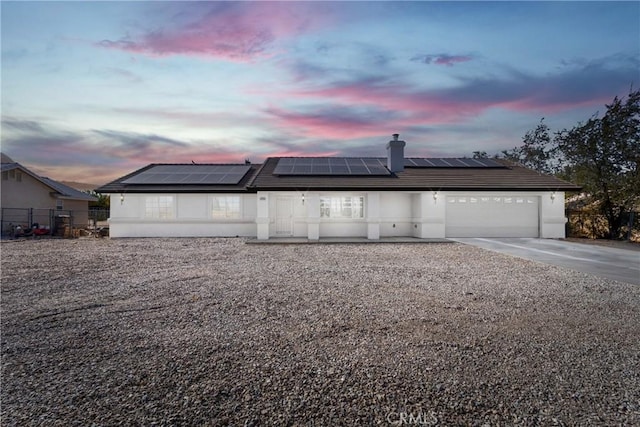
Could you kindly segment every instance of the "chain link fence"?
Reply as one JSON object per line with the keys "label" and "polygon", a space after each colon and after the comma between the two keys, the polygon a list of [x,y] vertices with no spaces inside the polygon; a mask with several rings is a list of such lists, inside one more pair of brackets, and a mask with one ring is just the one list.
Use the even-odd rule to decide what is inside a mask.
{"label": "chain link fence", "polygon": [[0,230],[3,238],[37,236],[54,236],[70,238],[85,235],[105,236],[108,232],[108,225],[109,209],[91,209],[82,211],[50,209],[26,208],[1,208],[0,213]]}

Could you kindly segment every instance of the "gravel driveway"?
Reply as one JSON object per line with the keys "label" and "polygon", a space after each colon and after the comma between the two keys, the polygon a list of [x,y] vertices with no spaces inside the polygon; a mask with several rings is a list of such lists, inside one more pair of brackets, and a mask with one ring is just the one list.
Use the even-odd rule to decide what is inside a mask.
{"label": "gravel driveway", "polygon": [[86,426],[91,425],[418,425],[640,425],[640,287],[457,244],[247,246],[242,239],[87,239],[10,241],[1,243],[2,259],[2,425]]}

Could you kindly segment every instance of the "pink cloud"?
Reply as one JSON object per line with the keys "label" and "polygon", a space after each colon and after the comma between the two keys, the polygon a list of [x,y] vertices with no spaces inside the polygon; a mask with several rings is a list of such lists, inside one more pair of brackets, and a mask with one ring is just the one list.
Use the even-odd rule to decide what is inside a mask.
{"label": "pink cloud", "polygon": [[269,157],[329,157],[338,155],[340,153],[337,151],[320,151],[314,152],[307,150],[301,151],[303,150],[287,150],[271,153],[269,153]]}
{"label": "pink cloud", "polygon": [[326,88],[311,90],[299,90],[292,93],[292,95],[303,98],[319,98],[325,100],[338,101],[346,105],[363,105],[374,106],[383,110],[398,112],[405,112],[405,118],[396,122],[406,125],[417,124],[438,124],[454,122],[462,117],[477,114],[490,105],[486,102],[470,100],[460,100],[452,99],[437,91],[424,91],[417,90],[409,85],[395,84],[373,84],[365,82],[362,83],[352,83]]}
{"label": "pink cloud", "polygon": [[537,76],[520,73],[506,78],[488,78],[462,79],[457,87],[438,89],[422,89],[408,82],[404,83],[382,78],[369,78],[343,83],[336,83],[319,88],[291,90],[282,96],[311,100],[328,105],[368,107],[391,112],[401,112],[400,120],[387,119],[381,123],[398,125],[433,125],[459,123],[493,108],[545,114],[600,104],[610,99],[612,93],[621,93],[625,81],[630,81],[631,69],[612,70],[597,64],[589,67],[555,75]]}
{"label": "pink cloud", "polygon": [[[104,40],[97,44],[103,47],[153,56],[185,55],[219,59],[236,62],[248,62],[257,58],[271,56],[274,42],[282,38],[287,38],[326,24],[326,15],[308,12],[310,5],[303,3],[273,2],[222,2],[220,3],[204,3],[210,10],[200,11],[198,18],[173,28],[151,31],[134,38],[125,38],[118,40]],[[189,6],[198,8],[202,6]]]}
{"label": "pink cloud", "polygon": [[[356,114],[344,108],[335,108],[331,110],[316,109],[315,111],[301,112],[295,112],[273,107],[265,111],[276,119],[277,124],[283,129],[308,137],[332,139],[350,139],[381,135],[381,124],[378,111],[367,114]],[[386,122],[385,126],[391,124]]]}

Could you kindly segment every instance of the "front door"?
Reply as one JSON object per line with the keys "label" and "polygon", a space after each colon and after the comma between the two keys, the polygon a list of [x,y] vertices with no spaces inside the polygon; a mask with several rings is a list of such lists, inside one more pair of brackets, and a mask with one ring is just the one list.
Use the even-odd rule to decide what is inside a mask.
{"label": "front door", "polygon": [[293,202],[291,197],[277,197],[276,202],[276,236],[280,236],[284,237],[293,235]]}

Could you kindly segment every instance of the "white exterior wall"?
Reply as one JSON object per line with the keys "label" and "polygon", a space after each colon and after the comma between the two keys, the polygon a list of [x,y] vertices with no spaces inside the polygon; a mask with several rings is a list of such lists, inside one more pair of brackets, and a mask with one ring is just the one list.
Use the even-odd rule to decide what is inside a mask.
{"label": "white exterior wall", "polygon": [[413,195],[413,236],[419,238],[445,238],[445,206],[446,196],[443,192],[431,191],[417,193]]}
{"label": "white exterior wall", "polygon": [[[215,194],[126,194],[121,202],[119,194],[112,194],[111,201],[109,225],[111,237],[231,237],[239,236],[246,237],[256,237],[256,194],[216,194],[222,196],[240,196],[241,218],[237,219],[213,219],[210,214],[209,198]],[[158,195],[174,197],[174,214],[172,219],[163,219],[145,218],[145,197]]]}
{"label": "white exterior wall", "polygon": [[540,195],[541,216],[540,217],[540,238],[566,238],[566,229],[565,225],[567,221],[565,214],[565,196],[564,192],[547,192]]}
{"label": "white exterior wall", "polygon": [[384,237],[413,236],[413,195],[410,193],[388,192],[380,192],[380,236]]}
{"label": "white exterior wall", "polygon": [[[259,192],[255,194],[240,194],[242,214],[240,219],[222,220],[210,218],[209,198],[213,194],[165,194],[175,196],[175,213],[173,219],[150,219],[144,217],[145,197],[158,194],[126,194],[121,204],[119,194],[112,194],[110,226],[110,236],[115,237],[184,237],[211,236],[228,237],[239,236],[263,239],[290,236],[308,238],[314,240],[324,237],[364,237],[375,240],[381,237],[402,236],[411,236],[419,238],[444,238],[446,234],[446,212],[447,198],[461,196],[537,197],[539,209],[539,238],[565,238],[564,192],[451,192],[445,191],[401,192]],[[364,196],[364,219],[320,218],[320,198],[325,196]],[[278,219],[278,200],[286,202],[281,206],[290,206],[290,220]]]}

